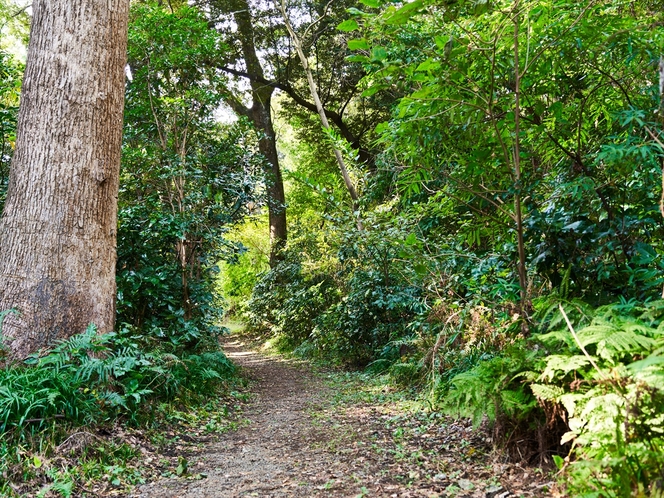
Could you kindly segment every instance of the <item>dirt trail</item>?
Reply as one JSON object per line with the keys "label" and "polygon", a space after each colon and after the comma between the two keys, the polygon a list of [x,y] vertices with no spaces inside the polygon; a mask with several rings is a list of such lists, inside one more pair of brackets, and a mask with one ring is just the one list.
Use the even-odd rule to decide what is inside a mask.
{"label": "dirt trail", "polygon": [[137,498],[188,497],[192,498],[215,497],[353,497],[357,496],[404,497],[482,497],[549,496],[544,479],[530,470],[511,465],[497,463],[489,458],[483,437],[466,425],[441,419],[433,422],[425,419],[415,423],[390,409],[389,405],[375,405],[359,402],[335,407],[330,403],[334,393],[322,377],[303,366],[272,357],[266,357],[250,350],[240,340],[229,340],[225,345],[226,353],[256,381],[253,391],[257,395],[243,414],[251,421],[247,426],[235,432],[224,434],[198,454],[189,458],[190,472],[206,475],[202,480],[165,479],[138,488],[132,496]]}

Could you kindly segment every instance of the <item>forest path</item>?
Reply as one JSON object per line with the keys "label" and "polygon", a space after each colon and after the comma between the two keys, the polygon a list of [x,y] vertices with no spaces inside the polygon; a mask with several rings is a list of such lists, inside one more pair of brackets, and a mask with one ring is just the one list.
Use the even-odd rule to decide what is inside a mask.
{"label": "forest path", "polygon": [[421,411],[406,413],[386,396],[343,395],[348,386],[336,376],[317,373],[305,364],[260,354],[239,339],[231,337],[224,345],[225,352],[255,381],[252,391],[256,394],[244,413],[250,424],[236,431],[224,434],[197,453],[188,457],[190,471],[206,477],[199,479],[165,479],[138,488],[133,496],[138,498],[187,497],[197,498],[258,496],[263,497],[481,497],[550,496],[544,477],[522,467],[498,462],[488,454],[484,436],[467,425]]}

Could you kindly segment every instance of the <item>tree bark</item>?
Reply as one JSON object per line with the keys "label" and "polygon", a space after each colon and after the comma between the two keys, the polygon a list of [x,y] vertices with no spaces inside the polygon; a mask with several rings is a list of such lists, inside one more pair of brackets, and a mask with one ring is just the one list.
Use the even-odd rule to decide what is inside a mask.
{"label": "tree bark", "polygon": [[11,169],[7,199],[0,225],[0,310],[15,309],[19,312],[5,316],[2,332],[11,357],[17,360],[55,340],[81,333],[92,321],[102,333],[113,329],[115,316],[115,276],[118,184],[120,161],[129,0],[34,0],[33,17],[18,123],[16,147]]}
{"label": "tree bark", "polygon": [[268,196],[268,209],[271,247],[270,252],[270,267],[274,268],[282,258],[282,253],[287,240],[287,224],[284,185],[276,146],[276,134],[273,127],[270,111],[271,94],[266,106],[262,101],[256,100],[251,110],[252,120],[257,128],[263,132],[259,142],[259,150],[266,159],[267,163],[265,174]]}
{"label": "tree bark", "polygon": [[242,57],[248,72],[257,75],[258,80],[250,80],[252,103],[252,108],[246,108],[236,99],[231,98],[226,101],[236,113],[248,117],[261,134],[259,141],[259,150],[266,160],[265,174],[268,197],[269,227],[271,244],[270,255],[270,267],[274,268],[278,262],[282,259],[281,255],[287,240],[287,224],[285,195],[282,175],[276,145],[276,135],[273,125],[271,114],[271,100],[275,87],[263,84],[260,80],[265,80],[264,71],[258,56],[256,46],[253,22],[249,5],[247,0],[234,0],[226,4],[218,3],[218,7],[223,11],[232,12],[234,20],[237,26],[237,33],[241,46]]}

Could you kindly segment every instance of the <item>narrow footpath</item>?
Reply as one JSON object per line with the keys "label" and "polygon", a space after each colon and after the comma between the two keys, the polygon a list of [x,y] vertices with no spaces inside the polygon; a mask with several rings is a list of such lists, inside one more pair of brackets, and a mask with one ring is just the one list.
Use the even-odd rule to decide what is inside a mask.
{"label": "narrow footpath", "polygon": [[404,413],[391,401],[378,402],[369,397],[346,397],[340,403],[338,393],[344,388],[302,364],[260,354],[250,349],[241,340],[230,338],[225,345],[226,352],[255,382],[252,390],[256,395],[243,413],[250,423],[236,431],[223,434],[189,459],[189,468],[203,478],[194,480],[183,478],[164,479],[139,487],[132,496],[136,498],[180,497],[184,498],[281,497],[471,497],[503,498],[552,496],[550,478],[541,472],[504,462],[492,454],[485,436],[467,424],[423,412]]}

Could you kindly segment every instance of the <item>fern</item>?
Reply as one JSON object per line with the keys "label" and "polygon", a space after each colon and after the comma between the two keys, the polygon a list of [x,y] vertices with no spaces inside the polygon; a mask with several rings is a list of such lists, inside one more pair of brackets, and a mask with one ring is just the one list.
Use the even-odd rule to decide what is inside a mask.
{"label": "fern", "polygon": [[533,393],[537,399],[549,401],[559,401],[560,397],[564,395],[565,391],[562,387],[543,384],[530,384],[530,388]]}
{"label": "fern", "polygon": [[529,375],[533,360],[532,355],[526,354],[522,343],[516,343],[512,348],[506,351],[504,355],[491,358],[481,362],[469,370],[453,377],[450,382],[450,388],[445,398],[443,406],[446,411],[459,416],[471,418],[476,425],[486,416],[490,421],[494,421],[500,416],[507,416],[517,419],[525,418],[536,407],[536,400],[533,396],[525,387],[524,377]]}
{"label": "fern", "polygon": [[[15,365],[0,371],[0,431],[35,429],[62,417],[73,423],[86,423],[104,418],[108,419],[126,413],[135,418],[141,406],[154,399],[167,400],[187,392],[193,394],[208,393],[234,374],[234,366],[220,351],[192,354],[154,351],[149,353],[143,352],[137,345],[116,334],[98,334],[92,324],[85,332],[58,342],[51,351],[41,355],[32,355],[23,367]],[[37,421],[28,425],[27,420]]]}
{"label": "fern", "polygon": [[[563,442],[575,441],[575,455],[578,460],[569,470],[586,485],[590,479],[601,489],[621,490],[618,495],[628,496],[636,489],[647,489],[655,478],[661,478],[662,461],[660,451],[664,446],[664,415],[660,412],[664,402],[664,342],[662,322],[664,315],[664,300],[642,306],[634,301],[624,302],[599,308],[573,333],[560,326],[536,337],[548,348],[555,349],[556,353],[546,357],[538,380],[530,384],[530,389],[538,399],[561,404],[565,409],[570,430],[563,438]],[[549,319],[550,326],[561,322]],[[593,476],[606,476],[600,479]]]}
{"label": "fern", "polygon": [[573,371],[580,373],[585,376],[582,369],[590,365],[590,360],[586,356],[580,355],[567,356],[565,355],[549,355],[546,360],[546,366],[542,372],[539,380],[552,381],[558,377],[559,372],[563,374],[563,376]]}

